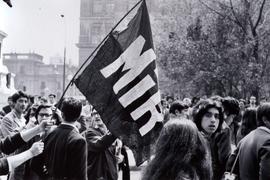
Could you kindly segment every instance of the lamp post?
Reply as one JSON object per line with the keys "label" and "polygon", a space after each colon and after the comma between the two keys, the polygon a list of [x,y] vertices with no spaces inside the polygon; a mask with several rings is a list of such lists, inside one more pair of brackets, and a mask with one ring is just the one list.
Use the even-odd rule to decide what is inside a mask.
{"label": "lamp post", "polygon": [[64,19],[64,29],[65,27],[64,31],[65,29],[64,36],[65,36],[64,39],[64,48],[63,63],[63,93],[65,89],[65,74],[66,68],[65,70],[66,66],[65,68],[66,64],[66,22],[63,14],[59,15]]}

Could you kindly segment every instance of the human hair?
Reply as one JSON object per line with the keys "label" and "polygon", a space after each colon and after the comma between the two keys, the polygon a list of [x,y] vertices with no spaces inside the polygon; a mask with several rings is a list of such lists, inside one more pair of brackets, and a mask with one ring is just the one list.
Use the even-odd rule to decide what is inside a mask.
{"label": "human hair", "polygon": [[199,102],[200,98],[196,96],[194,96],[193,98],[192,96],[191,104],[192,108],[194,106]]}
{"label": "human hair", "polygon": [[56,95],[54,94],[49,94],[48,97],[51,97],[56,98]]}
{"label": "human hair", "polygon": [[164,179],[172,180],[181,179],[181,175],[188,175],[190,179],[194,179],[197,177],[202,180],[209,180],[211,175],[210,168],[210,161],[207,157],[207,149],[205,143],[198,130],[196,126],[192,121],[182,118],[181,120],[177,119],[173,119],[166,123],[162,129],[156,144],[155,156],[154,157],[145,169],[142,180],[157,180]]}
{"label": "human hair", "polygon": [[23,97],[27,99],[29,99],[29,96],[25,93],[21,91],[18,91],[12,95],[11,98],[13,103],[16,103],[19,98]]}
{"label": "human hair", "polygon": [[29,99],[32,104],[36,103],[35,102],[35,97],[31,95],[29,95]]}
{"label": "human hair", "polygon": [[169,101],[171,99],[173,102],[174,100],[175,99],[171,96],[167,96],[166,99],[166,101]]}
{"label": "human hair", "polygon": [[27,125],[29,121],[32,116],[36,117],[34,116],[36,116],[36,111],[38,107],[38,104],[33,104],[28,108],[27,112],[24,117],[25,117],[26,121],[25,122]]}
{"label": "human hair", "polygon": [[11,100],[12,102],[12,96],[8,96],[8,100]]}
{"label": "human hair", "polygon": [[82,107],[82,105],[81,101],[76,99],[72,97],[68,97],[63,100],[61,106],[61,110],[63,114],[64,117],[63,117],[65,121],[70,122],[75,122],[79,117],[81,113]]}
{"label": "human hair", "polygon": [[193,120],[200,132],[201,131],[203,130],[201,124],[203,116],[207,113],[210,108],[216,108],[218,110],[219,114],[219,124],[217,129],[216,132],[218,132],[222,129],[222,125],[224,120],[223,111],[221,103],[218,101],[217,101],[210,99],[203,99],[199,101],[193,109]]}
{"label": "human hair", "polygon": [[48,103],[48,99],[44,96],[41,96],[39,100],[39,101],[43,101],[45,104]]}
{"label": "human hair", "polygon": [[52,109],[53,112],[52,106],[50,105],[46,105],[48,104],[44,105],[39,105],[36,110],[35,113],[35,118],[38,119],[38,115],[42,108],[43,109],[48,109],[46,108]]}
{"label": "human hair", "polygon": [[177,101],[176,101],[172,103],[169,109],[169,113],[176,115],[176,110],[180,111],[178,112],[181,113],[183,109],[187,109],[189,107],[187,105],[181,102]]}
{"label": "human hair", "polygon": [[244,113],[242,118],[241,133],[242,136],[245,136],[250,132],[255,129],[256,129],[257,125],[256,118],[257,109],[255,108],[247,108]]}
{"label": "human hair", "polygon": [[258,128],[260,126],[264,126],[270,128],[270,127],[266,125],[266,122],[264,122],[263,117],[264,117],[266,121],[270,123],[270,103],[265,103],[261,105],[260,105],[257,110],[257,124]]}
{"label": "human hair", "polygon": [[222,105],[224,109],[224,113],[225,111],[226,115],[230,115],[233,114],[238,115],[240,110],[239,103],[240,102],[236,99],[232,97],[228,97],[230,96],[223,98],[221,100]]}

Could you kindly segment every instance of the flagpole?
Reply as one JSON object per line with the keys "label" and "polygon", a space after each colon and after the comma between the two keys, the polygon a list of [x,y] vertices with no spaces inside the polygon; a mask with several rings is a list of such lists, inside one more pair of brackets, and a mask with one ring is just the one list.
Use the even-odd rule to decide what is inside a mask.
{"label": "flagpole", "polygon": [[71,85],[73,84],[74,80],[77,75],[88,61],[95,53],[105,41],[109,36],[122,21],[129,15],[131,11],[132,11],[143,1],[145,0],[141,0],[139,1],[125,14],[111,30],[105,37],[98,45],[94,50],[88,57],[80,67],[68,84],[62,94],[61,98],[60,98],[58,103],[57,104],[56,109],[58,109],[61,103],[66,92],[70,86]]}

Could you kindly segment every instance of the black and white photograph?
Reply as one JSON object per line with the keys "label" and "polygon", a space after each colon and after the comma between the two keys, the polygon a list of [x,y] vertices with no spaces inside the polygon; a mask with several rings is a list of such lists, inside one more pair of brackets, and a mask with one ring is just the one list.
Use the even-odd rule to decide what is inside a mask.
{"label": "black and white photograph", "polygon": [[270,180],[270,0],[71,0],[0,0],[0,180]]}

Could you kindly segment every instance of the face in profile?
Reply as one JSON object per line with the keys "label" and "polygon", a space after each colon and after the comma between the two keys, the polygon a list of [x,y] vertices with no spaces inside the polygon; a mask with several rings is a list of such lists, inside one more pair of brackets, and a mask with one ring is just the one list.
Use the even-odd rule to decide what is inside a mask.
{"label": "face in profile", "polygon": [[208,134],[213,134],[217,129],[219,124],[220,118],[219,120],[220,115],[218,109],[214,108],[210,108],[210,110],[209,108],[205,114],[204,114],[202,118],[201,125],[202,129]]}

